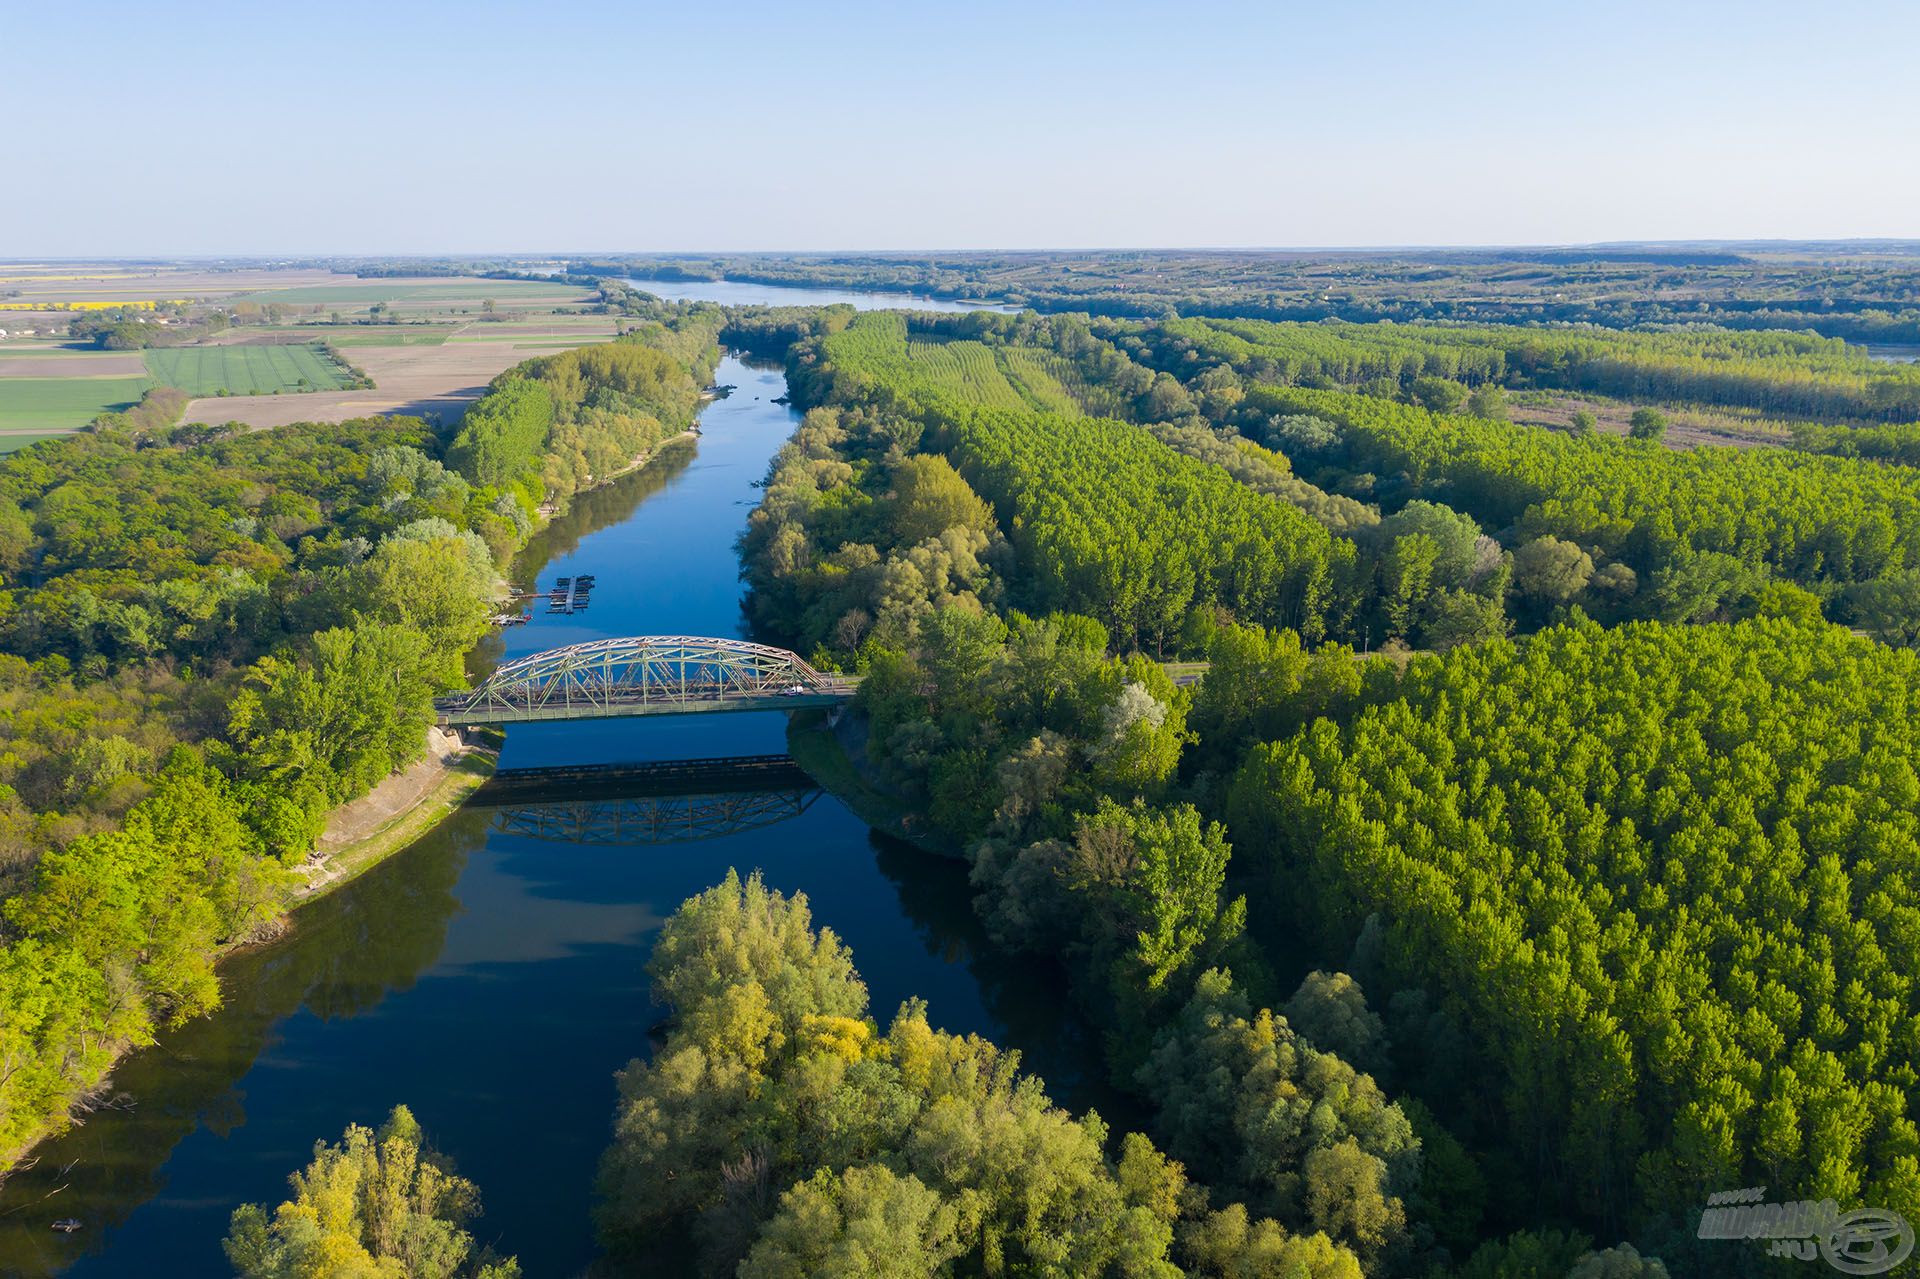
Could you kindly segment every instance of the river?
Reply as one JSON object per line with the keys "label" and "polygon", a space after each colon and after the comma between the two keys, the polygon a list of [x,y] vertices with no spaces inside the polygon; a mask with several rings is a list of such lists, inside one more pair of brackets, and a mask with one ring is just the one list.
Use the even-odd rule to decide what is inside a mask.
{"label": "river", "polygon": [[[907,996],[925,996],[935,1025],[1013,1043],[1070,1103],[1100,1097],[1090,1038],[1062,1013],[1058,974],[990,951],[970,910],[964,867],[878,837],[828,794],[787,821],[693,843],[552,839],[494,810],[469,808],[347,887],[296,913],[289,937],[222,965],[225,1006],[128,1059],[113,1077],[122,1101],[39,1151],[39,1161],[0,1191],[0,1275],[215,1276],[229,1273],[219,1245],[232,1209],[242,1202],[278,1203],[317,1139],[336,1140],[350,1121],[374,1126],[396,1102],[411,1106],[435,1144],[480,1186],[486,1208],[474,1234],[519,1257],[529,1279],[582,1274],[597,1254],[589,1217],[594,1164],[609,1141],[616,1069],[648,1049],[647,1031],[664,1013],[649,1002],[644,966],[660,923],[683,900],[738,868],[810,897],[815,919],[848,941],[883,1022]],[[717,375],[734,392],[705,408],[699,440],[671,446],[648,467],[583,497],[521,555],[515,581],[596,574],[590,611],[535,619],[491,641],[493,658],[620,634],[743,634],[735,540],[758,497],[757,482],[796,422],[779,368],[727,357]],[[783,752],[785,715],[761,712],[513,727],[502,768]],[[752,286],[748,300],[853,300],[857,295]],[[75,1236],[54,1234],[47,1223],[71,1215],[86,1223]]]}

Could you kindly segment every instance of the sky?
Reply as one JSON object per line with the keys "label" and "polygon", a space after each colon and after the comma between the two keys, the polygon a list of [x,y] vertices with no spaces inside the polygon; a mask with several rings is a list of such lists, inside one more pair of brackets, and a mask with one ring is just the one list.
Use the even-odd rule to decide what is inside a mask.
{"label": "sky", "polygon": [[337,0],[315,4],[0,1],[0,258],[137,256],[1547,244],[1653,239],[1920,237],[1920,102],[1913,94],[1920,3],[1876,3],[1472,3],[1260,3],[914,3],[654,3]]}

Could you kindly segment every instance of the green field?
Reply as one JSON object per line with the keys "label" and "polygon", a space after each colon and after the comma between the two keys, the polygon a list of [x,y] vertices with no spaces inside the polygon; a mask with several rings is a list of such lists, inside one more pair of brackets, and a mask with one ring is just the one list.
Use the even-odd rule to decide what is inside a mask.
{"label": "green field", "polygon": [[0,434],[0,458],[36,443],[49,439],[57,439],[72,432],[58,432],[56,433],[26,433],[15,435]]}
{"label": "green field", "polygon": [[79,428],[104,411],[125,409],[138,401],[152,382],[143,378],[75,378],[11,378],[0,380],[0,429],[37,429],[51,432]]}
{"label": "green field", "polygon": [[347,387],[346,371],[317,344],[294,345],[248,345],[151,349],[145,353],[146,365],[159,383],[177,388],[195,396],[218,395],[222,390],[238,395],[301,391],[336,390]]}

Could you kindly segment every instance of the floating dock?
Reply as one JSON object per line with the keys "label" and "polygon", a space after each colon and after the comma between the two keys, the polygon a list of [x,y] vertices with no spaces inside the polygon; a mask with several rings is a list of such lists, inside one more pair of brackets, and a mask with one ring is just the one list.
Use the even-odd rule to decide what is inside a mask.
{"label": "floating dock", "polygon": [[595,578],[591,573],[574,577],[558,579],[547,595],[549,615],[562,615],[585,611],[589,605]]}

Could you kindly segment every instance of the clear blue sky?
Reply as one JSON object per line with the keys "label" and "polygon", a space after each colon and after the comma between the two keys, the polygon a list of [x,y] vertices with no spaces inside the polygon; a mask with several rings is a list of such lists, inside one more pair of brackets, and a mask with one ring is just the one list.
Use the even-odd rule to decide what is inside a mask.
{"label": "clear blue sky", "polygon": [[849,3],[347,2],[0,3],[0,257],[68,255],[1549,243],[1648,238],[1920,236],[1920,6],[1908,0],[1867,3],[1365,3]]}

